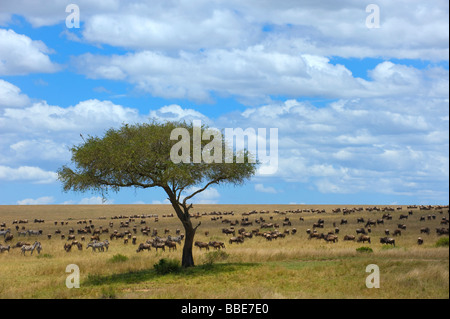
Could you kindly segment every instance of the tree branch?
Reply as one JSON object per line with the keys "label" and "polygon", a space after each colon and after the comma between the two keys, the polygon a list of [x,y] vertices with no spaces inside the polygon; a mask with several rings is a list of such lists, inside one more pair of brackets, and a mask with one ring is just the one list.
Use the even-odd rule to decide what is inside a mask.
{"label": "tree branch", "polygon": [[186,204],[187,200],[191,199],[193,197],[199,193],[200,193],[207,189],[210,185],[219,183],[222,180],[226,178],[218,178],[208,183],[202,188],[196,191],[190,195],[184,198],[183,203],[183,208]]}

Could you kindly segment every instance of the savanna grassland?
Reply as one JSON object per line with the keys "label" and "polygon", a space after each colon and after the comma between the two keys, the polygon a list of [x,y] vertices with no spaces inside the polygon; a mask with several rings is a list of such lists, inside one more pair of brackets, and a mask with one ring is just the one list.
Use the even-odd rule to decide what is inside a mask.
{"label": "savanna grassland", "polygon": [[[177,217],[162,217],[173,213],[170,205],[56,205],[52,206],[0,206],[0,223],[6,223],[4,229],[10,228],[14,238],[6,244],[12,246],[20,240],[32,243],[36,240],[41,242],[43,251],[23,256],[19,248],[13,248],[0,254],[0,298],[179,298],[183,299],[242,298],[265,298],[449,298],[449,247],[436,247],[436,241],[449,236],[438,236],[436,228],[449,227],[440,223],[443,217],[448,218],[448,208],[427,210],[412,209],[413,213],[406,219],[399,220],[400,214],[409,214],[406,206],[392,212],[372,211],[353,212],[344,216],[342,212],[333,213],[332,209],[340,206],[300,205],[195,205],[191,212],[202,216],[193,220],[194,225],[201,221],[195,240],[204,242],[223,241],[227,247],[221,251],[194,249],[195,267],[162,274],[152,267],[163,258],[181,260],[182,245],[175,251],[148,251],[136,252],[137,245],[127,244],[121,239],[109,239],[114,229],[121,233],[137,224],[137,244],[142,243],[151,238],[140,233],[141,227],[156,228],[160,236],[164,236],[164,229],[169,229],[172,236],[182,226]],[[253,225],[243,227],[249,232],[260,227],[254,220],[262,218],[271,223],[279,224],[278,231],[297,229],[296,233],[269,241],[260,235],[245,239],[243,243],[229,243],[230,235],[223,234],[221,229],[230,227],[223,219],[242,221],[242,214],[257,210],[256,214],[246,215]],[[101,235],[101,240],[108,239],[111,243],[107,252],[94,252],[86,247],[91,235],[86,235],[82,251],[73,247],[69,253],[62,248],[67,241],[54,232],[58,229],[67,236],[70,228],[75,229],[76,240],[81,241],[77,230],[86,226],[76,222],[91,220],[94,227],[109,228],[110,233]],[[371,244],[343,240],[344,235],[356,235],[355,230],[366,225],[357,222],[357,218],[377,220],[385,213],[390,213],[393,218],[371,228]],[[313,229],[313,225],[319,218],[324,220],[324,228],[316,230],[326,233],[334,230],[333,221],[339,229],[338,242],[333,243],[320,239],[308,239],[307,229]],[[66,266],[70,264],[77,264],[80,270],[80,288],[66,288]],[[370,264],[377,264],[380,270],[380,289],[366,287],[366,266]],[[400,222],[408,227],[395,237],[396,247],[379,243],[387,228],[392,233]],[[13,220],[28,219],[28,224],[18,224],[20,228],[42,230],[42,236],[19,237]],[[110,219],[114,216],[152,215],[158,214],[158,222],[152,217],[145,218],[146,224],[141,224],[142,217],[131,220],[129,228],[119,228],[120,222],[129,218]],[[307,211],[292,213],[297,210],[325,209],[325,213]],[[374,252],[360,252],[356,250],[363,246],[370,247]],[[430,227],[430,235],[420,233],[421,227]],[[234,215],[209,215],[214,212],[233,212]],[[283,226],[284,218],[289,218],[291,226]],[[45,223],[33,223],[35,218],[44,219]],[[424,239],[423,245],[417,245],[418,236]],[[339,225],[342,218],[347,219],[348,224]],[[5,245],[4,238],[0,235],[0,244]],[[235,225],[236,231],[243,226]],[[421,215],[427,218],[420,222]],[[53,234],[49,240],[46,234]]]}

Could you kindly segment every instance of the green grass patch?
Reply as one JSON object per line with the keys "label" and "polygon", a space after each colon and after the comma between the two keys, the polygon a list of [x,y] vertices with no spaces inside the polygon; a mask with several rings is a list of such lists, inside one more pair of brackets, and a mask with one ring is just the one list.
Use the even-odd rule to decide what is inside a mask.
{"label": "green grass patch", "polygon": [[118,263],[127,261],[129,259],[128,257],[121,254],[117,254],[115,255],[109,259],[108,258],[108,262],[114,263]]}
{"label": "green grass patch", "polygon": [[449,237],[442,237],[444,238],[440,238],[436,243],[435,246],[438,247],[449,247]]}
{"label": "green grass patch", "polygon": [[363,247],[356,248],[356,251],[362,253],[373,253],[373,249],[369,247],[365,246],[361,246]]}

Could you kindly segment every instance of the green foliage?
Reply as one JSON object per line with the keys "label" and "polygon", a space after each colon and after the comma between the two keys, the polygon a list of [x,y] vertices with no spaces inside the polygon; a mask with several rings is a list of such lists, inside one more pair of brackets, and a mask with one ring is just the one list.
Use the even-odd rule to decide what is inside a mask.
{"label": "green foliage", "polygon": [[440,238],[436,243],[435,246],[438,247],[449,247],[449,237],[444,237]]}
{"label": "green foliage", "polygon": [[[74,169],[64,166],[58,170],[58,178],[62,183],[65,191],[73,190],[82,192],[92,190],[105,194],[110,190],[117,191],[122,187],[148,188],[157,186],[162,187],[167,191],[167,187],[177,195],[187,188],[205,183],[219,184],[224,183],[241,184],[256,173],[256,163],[248,163],[249,153],[244,151],[244,155],[247,160],[243,163],[213,163],[207,163],[203,161],[199,163],[193,163],[193,154],[192,150],[190,156],[191,163],[173,163],[170,157],[171,148],[179,141],[170,139],[171,133],[175,128],[184,128],[190,132],[190,138],[193,139],[193,126],[184,122],[168,122],[162,123],[153,122],[131,125],[126,124],[118,129],[109,129],[102,138],[89,136],[82,144],[72,147],[72,163],[76,165]],[[206,149],[208,141],[202,140],[201,149]],[[222,136],[222,150],[224,154],[226,144]],[[232,152],[235,158],[239,155]],[[208,130],[205,125],[202,130]]]}
{"label": "green foliage", "polygon": [[373,251],[373,249],[369,247],[365,246],[363,246],[356,249],[357,252],[366,253],[372,253]]}
{"label": "green foliage", "polygon": [[128,257],[121,254],[117,254],[115,255],[107,261],[114,263],[123,262],[124,262],[128,260]]}
{"label": "green foliage", "polygon": [[171,273],[176,273],[180,272],[182,268],[181,267],[179,261],[172,259],[164,258],[159,260],[159,262],[154,264],[154,268],[157,274],[161,275],[165,275]]}

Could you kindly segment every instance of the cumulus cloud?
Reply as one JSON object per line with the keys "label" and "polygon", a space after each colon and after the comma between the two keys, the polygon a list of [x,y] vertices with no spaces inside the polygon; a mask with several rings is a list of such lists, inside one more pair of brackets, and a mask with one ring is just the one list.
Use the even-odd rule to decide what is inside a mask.
{"label": "cumulus cloud", "polygon": [[[448,2],[444,0],[427,3],[417,0],[388,1],[384,0],[377,1],[380,11],[380,29],[368,29],[365,22],[369,13],[365,12],[367,4],[354,0],[338,1],[279,1],[275,2],[255,0],[242,2],[237,0],[221,1],[198,1],[194,3],[181,0],[167,2],[163,0],[150,2],[144,1],[121,2],[114,0],[96,2],[81,0],[76,3],[80,8],[83,40],[95,44],[106,44],[136,50],[169,51],[177,52],[180,48],[195,51],[222,48],[243,48],[259,44],[276,48],[280,52],[296,52],[324,56],[406,58],[413,59],[448,60],[448,22]],[[24,16],[34,27],[64,23],[66,16],[65,9],[67,2],[60,0],[52,1],[52,6],[41,0],[32,2],[14,1],[2,4],[2,13],[0,23],[6,24],[13,14]]]}
{"label": "cumulus cloud", "polygon": [[[189,200],[188,203],[199,204],[218,204],[219,202],[220,195],[219,191],[215,188],[214,187],[210,187],[203,191],[204,192],[199,193]],[[185,189],[184,195],[189,195],[199,190],[201,188],[199,187],[191,187],[190,189],[186,190]],[[181,202],[184,198],[182,195],[181,200]]]}
{"label": "cumulus cloud", "polygon": [[17,34],[13,29],[0,29],[0,75],[23,75],[33,73],[47,73],[56,72],[60,67],[51,61],[48,55],[53,52],[41,41],[31,39],[25,35]]}
{"label": "cumulus cloud", "polygon": [[[210,101],[213,92],[223,96],[236,96],[242,100],[261,102],[275,96],[299,97],[303,96],[329,98],[356,98],[387,96],[398,96],[407,94],[437,96],[448,93],[448,71],[441,68],[430,70],[422,70],[389,62],[382,62],[368,72],[372,80],[367,80],[353,76],[351,71],[341,64],[332,64],[327,57],[305,54],[288,54],[264,48],[263,46],[255,46],[244,49],[225,50],[221,49],[211,50],[199,54],[182,51],[175,57],[160,52],[143,51],[121,55],[104,56],[87,53],[72,59],[78,70],[89,78],[98,79],[123,80],[133,84],[142,91],[166,98],[185,98],[197,101]],[[434,75],[439,72],[440,78]]]}
{"label": "cumulus cloud", "polygon": [[54,197],[50,196],[46,196],[35,199],[29,198],[17,201],[17,204],[20,205],[46,205],[54,203],[55,200]]}
{"label": "cumulus cloud", "polygon": [[21,93],[20,88],[4,80],[0,79],[0,108],[13,107],[22,107],[30,103],[30,101],[27,95]]}
{"label": "cumulus cloud", "polygon": [[259,192],[275,194],[279,192],[273,187],[267,187],[260,183],[254,185],[256,186],[254,187],[255,191]]}
{"label": "cumulus cloud", "polygon": [[28,166],[21,166],[16,168],[0,165],[0,180],[7,181],[28,181],[41,184],[45,184],[55,182],[57,178],[57,173],[50,171],[46,171],[38,167]]}
{"label": "cumulus cloud", "polygon": [[[323,193],[347,194],[365,192],[397,194],[421,196],[422,192],[431,192],[431,190],[448,189],[448,152],[449,148],[448,127],[448,100],[444,97],[437,99],[398,97],[400,98],[339,100],[317,108],[312,103],[293,100],[250,108],[238,115],[233,116],[234,126],[245,128],[278,128],[279,161],[277,173],[267,176],[259,176],[258,181],[271,181],[280,179],[290,183],[304,183]],[[227,124],[227,114],[216,120],[215,126],[220,127]],[[267,190],[262,182],[254,188],[260,191]],[[426,104],[426,112],[422,109]]]}

